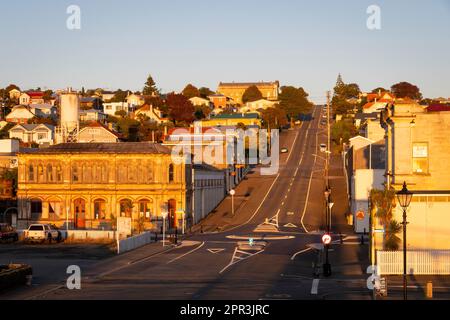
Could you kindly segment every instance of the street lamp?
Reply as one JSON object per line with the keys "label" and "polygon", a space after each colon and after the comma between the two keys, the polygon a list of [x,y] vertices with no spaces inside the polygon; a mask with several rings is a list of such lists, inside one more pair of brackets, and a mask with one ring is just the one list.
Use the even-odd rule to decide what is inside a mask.
{"label": "street lamp", "polygon": [[165,245],[165,233],[166,225],[165,227],[166,223],[165,222],[168,215],[168,212],[165,212],[165,211],[161,213],[161,215],[163,219],[163,248]]}
{"label": "street lamp", "polygon": [[407,185],[404,181],[403,187],[401,191],[397,192],[397,198],[399,203],[403,210],[403,220],[402,224],[403,226],[403,290],[404,300],[407,300],[407,244],[406,239],[407,217],[407,210],[409,206],[412,199],[413,193],[407,189]]}
{"label": "street lamp", "polygon": [[234,210],[234,200],[235,190],[233,189],[229,192],[231,196],[232,215],[233,218],[235,213]]}

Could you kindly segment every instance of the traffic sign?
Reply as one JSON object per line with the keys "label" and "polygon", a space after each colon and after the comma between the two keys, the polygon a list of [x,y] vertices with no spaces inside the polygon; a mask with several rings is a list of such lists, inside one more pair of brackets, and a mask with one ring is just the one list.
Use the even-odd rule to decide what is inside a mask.
{"label": "traffic sign", "polygon": [[322,241],[324,245],[329,245],[331,242],[331,236],[328,234],[324,234],[322,237]]}
{"label": "traffic sign", "polygon": [[356,213],[356,218],[359,220],[364,220],[365,216],[365,215],[364,211],[360,210]]}
{"label": "traffic sign", "polygon": [[249,242],[248,240],[250,246],[253,246],[254,242],[254,239],[253,238],[249,238]]}
{"label": "traffic sign", "polygon": [[235,194],[235,190],[233,189],[229,191],[230,195],[234,196]]}

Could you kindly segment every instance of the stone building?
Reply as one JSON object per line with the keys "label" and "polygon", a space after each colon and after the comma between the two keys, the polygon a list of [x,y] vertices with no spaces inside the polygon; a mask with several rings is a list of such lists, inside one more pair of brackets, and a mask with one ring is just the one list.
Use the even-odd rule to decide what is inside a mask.
{"label": "stone building", "polygon": [[259,82],[239,83],[235,82],[229,83],[221,83],[219,84],[217,92],[227,97],[231,98],[234,102],[238,104],[242,104],[242,97],[245,92],[248,88],[252,86],[256,86],[262,94],[263,98],[269,100],[274,101],[278,100],[279,89],[280,87],[279,81],[272,82]]}
{"label": "stone building", "polygon": [[144,142],[140,143],[70,143],[55,145],[45,149],[30,150],[18,153],[18,193],[19,227],[26,228],[29,224],[39,222],[51,223],[65,227],[67,220],[69,228],[82,229],[109,229],[114,227],[116,217],[120,216],[131,217],[134,225],[144,220],[146,228],[159,228],[162,223],[161,212],[168,212],[168,228],[180,227],[182,218],[179,213],[184,210],[188,219],[191,215],[191,172],[183,162],[171,156],[170,149],[158,144]]}

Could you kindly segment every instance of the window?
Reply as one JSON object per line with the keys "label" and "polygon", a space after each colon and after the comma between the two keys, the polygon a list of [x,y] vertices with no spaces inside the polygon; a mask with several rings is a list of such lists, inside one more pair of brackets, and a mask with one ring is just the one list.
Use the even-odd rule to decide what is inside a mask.
{"label": "window", "polygon": [[38,165],[38,182],[44,182],[44,172],[43,167],[42,165]]}
{"label": "window", "polygon": [[62,182],[63,178],[62,180],[62,169],[60,165],[58,165],[56,169],[56,174],[57,180],[58,182]]}
{"label": "window", "polygon": [[150,202],[147,200],[143,200],[139,201],[139,216],[145,218],[145,220],[151,220],[152,214],[151,216]]}
{"label": "window", "polygon": [[413,173],[427,174],[428,172],[428,143],[413,143]]}
{"label": "window", "polygon": [[132,201],[128,199],[126,199],[120,201],[120,216],[123,217],[131,217],[132,210],[133,206]]}
{"label": "window", "polygon": [[47,139],[47,133],[38,133],[38,140],[42,140]]}
{"label": "window", "polygon": [[72,168],[72,180],[74,183],[79,182],[79,178],[78,167],[74,165]]}
{"label": "window", "polygon": [[33,165],[30,164],[28,168],[28,181],[33,182],[35,180],[34,173],[34,169]]}
{"label": "window", "polygon": [[49,204],[49,218],[52,220],[56,220],[63,216],[63,207],[61,202],[59,201],[49,201],[48,206]]}
{"label": "window", "polygon": [[106,219],[106,202],[102,199],[98,199],[94,201],[94,219],[99,220],[99,219],[103,220]]}
{"label": "window", "polygon": [[33,199],[31,202],[31,219],[36,221],[39,220],[40,220],[42,212],[42,201],[38,199]]}
{"label": "window", "polygon": [[174,166],[175,165],[171,164],[169,166],[169,183],[172,182],[174,182]]}
{"label": "window", "polygon": [[49,182],[53,182],[53,177],[54,179],[53,172],[53,168],[51,164],[48,164],[47,167],[47,181]]}

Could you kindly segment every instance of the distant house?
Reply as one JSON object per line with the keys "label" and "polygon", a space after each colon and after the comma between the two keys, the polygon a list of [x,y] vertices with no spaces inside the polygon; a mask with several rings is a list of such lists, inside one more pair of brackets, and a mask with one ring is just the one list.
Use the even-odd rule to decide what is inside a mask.
{"label": "distant house", "polygon": [[260,100],[249,102],[248,101],[244,107],[239,108],[239,112],[244,113],[258,112],[258,110],[266,110],[267,108],[271,108],[275,106],[278,102],[279,101],[270,101],[266,99],[260,99]]}
{"label": "distant house", "polygon": [[19,98],[19,104],[25,105],[34,104],[44,104],[45,102],[44,97],[44,93],[42,92],[38,92],[28,91],[30,92],[25,92],[20,95]]}
{"label": "distant house", "polygon": [[247,113],[229,114],[225,114],[224,113],[210,117],[210,119],[201,120],[201,124],[205,127],[228,126],[237,126],[240,124],[247,126],[256,126],[261,127],[261,121],[259,118],[259,114],[255,113]]}
{"label": "distant house", "polygon": [[9,91],[9,98],[13,100],[18,99],[19,99],[19,98],[21,94],[21,92],[20,91],[16,89],[13,89]]}
{"label": "distant house", "polygon": [[93,122],[80,130],[78,136],[78,143],[111,143],[120,141],[120,135],[117,133],[97,122]]}
{"label": "distant house", "polygon": [[9,136],[11,139],[15,138],[20,140],[25,143],[49,144],[53,144],[54,138],[54,126],[47,124],[18,124],[9,130]]}
{"label": "distant house", "polygon": [[132,109],[138,108],[144,105],[145,103],[145,98],[143,95],[131,94],[127,96],[126,101],[128,104],[133,106],[134,108]]}
{"label": "distant house", "polygon": [[203,98],[199,97],[193,97],[188,100],[195,106],[207,106],[211,108],[213,108],[213,103],[208,99]]}
{"label": "distant house", "polygon": [[80,108],[86,110],[93,109],[98,110],[102,110],[102,103],[100,98],[96,97],[82,97],[80,100]]}
{"label": "distant house", "polygon": [[19,104],[24,105],[29,105],[30,103],[31,97],[26,93],[21,93],[19,97]]}
{"label": "distant house", "polygon": [[107,115],[102,112],[98,110],[92,109],[88,109],[90,110],[80,110],[80,121],[86,122],[91,121],[102,122],[106,120],[107,116]]}
{"label": "distant house", "polygon": [[171,121],[167,118],[164,118],[161,111],[159,109],[155,108],[150,104],[145,104],[135,112],[134,116],[136,117],[134,118],[138,118],[139,115],[143,115],[147,116],[151,120],[159,124]]}
{"label": "distant house", "polygon": [[224,109],[230,106],[234,105],[233,100],[230,98],[224,95],[220,94],[215,94],[208,96],[208,98],[213,104],[215,109],[216,108]]}
{"label": "distant house", "polygon": [[115,116],[117,111],[125,111],[127,115],[129,113],[131,109],[131,105],[126,102],[106,102],[108,103],[103,103],[103,111],[105,114]]}
{"label": "distant house", "polygon": [[21,124],[22,123],[26,123],[31,119],[35,117],[35,114],[31,112],[27,105],[18,105],[13,107],[10,113],[5,118],[7,122],[13,123],[17,123]]}
{"label": "distant house", "polygon": [[6,117],[6,122],[19,123],[28,123],[29,120],[37,116],[38,117],[51,118],[55,119],[56,115],[56,107],[49,104],[33,104],[29,105],[18,105],[13,107],[11,111]]}
{"label": "distant house", "polygon": [[114,97],[115,93],[113,92],[108,92],[106,91],[101,94],[101,98],[103,102],[108,102]]}

